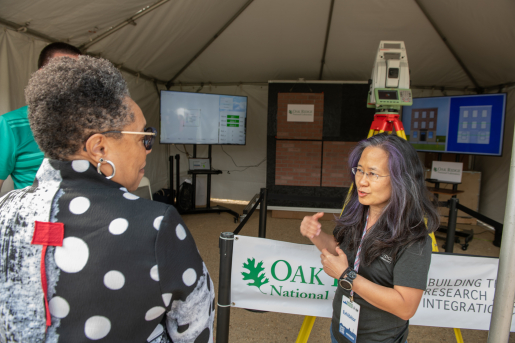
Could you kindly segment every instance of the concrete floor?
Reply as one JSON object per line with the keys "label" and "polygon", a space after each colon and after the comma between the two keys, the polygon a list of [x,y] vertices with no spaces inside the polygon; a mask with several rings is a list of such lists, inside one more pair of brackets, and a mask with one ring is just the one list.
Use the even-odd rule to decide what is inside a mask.
{"label": "concrete floor", "polygon": [[[229,341],[234,343],[245,342],[295,342],[303,321],[303,316],[271,312],[263,313],[257,313],[237,308],[232,308],[231,312]],[[234,224],[233,217],[226,213],[216,214],[183,215],[184,220],[193,235],[215,285],[215,291],[218,292],[219,256],[218,239],[221,232],[233,232],[238,224]],[[298,243],[310,243],[308,239],[301,236],[299,232],[300,219],[279,219],[271,217],[271,211],[267,212],[267,238],[277,240]],[[454,252],[474,255],[499,257],[499,248],[492,244],[494,236],[492,231],[480,226],[463,225],[458,224],[458,228],[473,229],[476,234],[467,251],[463,251],[459,245],[455,243]],[[410,326],[410,333],[408,339],[410,343],[425,342],[457,342],[453,329],[445,328],[417,326]],[[331,319],[325,318],[317,318],[310,335],[309,342],[330,342],[329,328]],[[479,330],[461,330],[464,342],[487,342],[488,332]],[[256,211],[239,234],[243,235],[258,237],[259,211]],[[245,205],[240,205],[220,203],[220,205],[228,207],[241,214]],[[332,221],[322,221],[322,229],[328,233],[332,232],[334,225]],[[511,333],[509,342],[515,343],[515,334]],[[443,251],[443,240],[438,240],[440,251]]]}

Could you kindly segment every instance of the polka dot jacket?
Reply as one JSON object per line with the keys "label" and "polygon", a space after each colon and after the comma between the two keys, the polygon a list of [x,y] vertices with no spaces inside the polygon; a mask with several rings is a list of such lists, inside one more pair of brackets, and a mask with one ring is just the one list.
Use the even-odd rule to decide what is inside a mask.
{"label": "polka dot jacket", "polygon": [[[86,161],[67,162],[45,159],[38,172],[33,186],[10,192],[0,200],[0,342],[125,342],[150,342],[154,343],[181,342],[213,342],[212,330],[214,318],[214,290],[212,282],[191,235],[174,207],[136,197],[118,184],[97,173],[95,167]],[[46,314],[40,270],[43,246],[31,244],[35,221],[64,223],[64,237],[61,247],[48,246],[45,257],[48,303],[52,326],[46,327]]]}

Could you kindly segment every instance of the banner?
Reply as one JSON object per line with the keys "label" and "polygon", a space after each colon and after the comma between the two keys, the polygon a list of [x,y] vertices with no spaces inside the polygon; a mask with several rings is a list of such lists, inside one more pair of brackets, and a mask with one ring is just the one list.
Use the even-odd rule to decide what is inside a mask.
{"label": "banner", "polygon": [[[494,297],[499,258],[469,256],[454,254],[433,253],[428,278],[428,284],[415,316],[410,320],[410,324],[417,325],[484,330],[489,330]],[[515,331],[515,323],[512,317],[512,323],[510,331]]]}
{"label": "banner", "polygon": [[336,280],[328,276],[323,270],[320,260],[320,251],[313,245],[304,245],[244,236],[235,236],[233,251],[231,286],[231,301],[235,307],[320,317],[332,317],[332,302],[336,288]]}
{"label": "banner", "polygon": [[[330,318],[332,314],[332,303],[337,285],[336,281],[324,273],[320,260],[320,251],[313,245],[305,245],[245,236],[235,236],[233,251],[231,286],[231,300],[234,307]],[[492,311],[498,262],[498,258],[480,257],[453,254],[433,253],[428,278],[428,285],[415,315],[409,322],[413,325],[488,330]],[[512,319],[511,331],[515,331],[515,324]]]}

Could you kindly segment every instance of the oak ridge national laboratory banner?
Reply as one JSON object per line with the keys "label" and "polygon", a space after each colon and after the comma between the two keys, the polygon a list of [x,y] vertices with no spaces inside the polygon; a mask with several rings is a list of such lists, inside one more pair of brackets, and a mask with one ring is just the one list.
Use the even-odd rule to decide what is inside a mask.
{"label": "oak ridge national laboratory banner", "polygon": [[[332,300],[337,286],[336,281],[323,272],[320,260],[320,253],[314,245],[304,245],[246,236],[235,236],[232,265],[231,298],[234,307],[330,318],[332,314]],[[488,330],[492,311],[498,262],[498,258],[479,257],[453,254],[433,253],[427,287],[416,314],[409,322],[413,325]],[[511,331],[515,331],[515,326],[512,319]]]}

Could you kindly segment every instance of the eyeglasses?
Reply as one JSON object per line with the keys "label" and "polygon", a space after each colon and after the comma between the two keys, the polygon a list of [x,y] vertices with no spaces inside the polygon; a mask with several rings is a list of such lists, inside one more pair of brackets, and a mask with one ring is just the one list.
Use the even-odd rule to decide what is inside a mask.
{"label": "eyeglasses", "polygon": [[106,131],[99,134],[115,133],[128,134],[145,135],[143,142],[146,149],[147,150],[151,150],[154,143],[156,134],[157,134],[157,130],[152,127],[148,127],[144,129],[144,132],[124,131]]}
{"label": "eyeglasses", "polygon": [[368,180],[373,182],[378,181],[380,177],[387,177],[391,175],[386,175],[382,176],[377,174],[373,172],[366,172],[360,168],[358,167],[353,167],[351,169],[356,178],[362,178],[364,174],[367,179]]}

